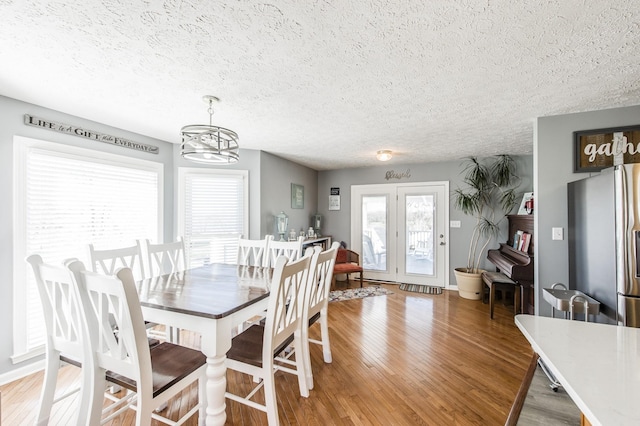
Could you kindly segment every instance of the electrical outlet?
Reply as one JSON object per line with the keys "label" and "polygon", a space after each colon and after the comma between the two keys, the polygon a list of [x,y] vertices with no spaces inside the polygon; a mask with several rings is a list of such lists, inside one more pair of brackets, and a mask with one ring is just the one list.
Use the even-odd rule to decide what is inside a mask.
{"label": "electrical outlet", "polygon": [[552,240],[562,240],[564,239],[563,232],[563,228],[561,227],[553,227],[552,230]]}
{"label": "electrical outlet", "polygon": [[461,221],[452,221],[454,220],[450,221],[450,228],[460,228],[461,226]]}

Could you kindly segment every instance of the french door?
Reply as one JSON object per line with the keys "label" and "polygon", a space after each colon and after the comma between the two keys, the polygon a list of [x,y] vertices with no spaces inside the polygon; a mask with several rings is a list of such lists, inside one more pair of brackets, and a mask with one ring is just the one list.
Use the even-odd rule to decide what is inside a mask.
{"label": "french door", "polygon": [[351,189],[351,243],[354,250],[361,254],[361,262],[365,270],[365,277],[369,279],[444,287],[448,286],[448,226],[448,182],[366,185],[354,185]]}

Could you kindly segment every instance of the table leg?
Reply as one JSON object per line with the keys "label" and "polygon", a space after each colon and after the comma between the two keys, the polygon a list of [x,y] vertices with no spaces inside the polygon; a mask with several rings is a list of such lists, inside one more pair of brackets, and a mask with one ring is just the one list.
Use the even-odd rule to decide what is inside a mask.
{"label": "table leg", "polygon": [[212,326],[210,331],[201,335],[201,350],[207,356],[206,379],[206,396],[201,400],[206,406],[206,418],[204,422],[201,419],[200,424],[204,424],[208,426],[224,426],[226,419],[226,408],[225,395],[227,382],[226,381],[226,353],[229,349],[231,345],[231,324],[220,318],[216,323],[215,327]]}
{"label": "table leg", "polygon": [[226,355],[218,357],[207,357],[207,361],[206,376],[207,380],[206,387],[206,398],[207,402],[206,409],[206,425],[211,426],[218,425],[223,426],[226,420],[226,406],[225,402],[226,380],[226,370],[225,363]]}

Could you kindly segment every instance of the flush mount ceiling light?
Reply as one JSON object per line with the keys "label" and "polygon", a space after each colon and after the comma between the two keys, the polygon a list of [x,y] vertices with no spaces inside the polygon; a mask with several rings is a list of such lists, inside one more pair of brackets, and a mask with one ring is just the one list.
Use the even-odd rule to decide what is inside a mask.
{"label": "flush mount ceiling light", "polygon": [[391,159],[392,157],[392,151],[388,150],[378,150],[376,156],[379,161],[387,161]]}
{"label": "flush mount ceiling light", "polygon": [[181,150],[182,157],[188,160],[201,163],[216,163],[227,164],[236,163],[239,159],[239,154],[238,135],[234,132],[228,129],[212,125],[213,107],[213,102],[219,102],[218,97],[207,95],[202,98],[209,106],[207,110],[210,116],[209,125],[190,125],[184,126],[181,130],[182,139]]}

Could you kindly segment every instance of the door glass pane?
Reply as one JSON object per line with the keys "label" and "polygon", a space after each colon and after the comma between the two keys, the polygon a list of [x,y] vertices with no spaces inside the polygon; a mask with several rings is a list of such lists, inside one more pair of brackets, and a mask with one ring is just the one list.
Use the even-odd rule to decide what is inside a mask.
{"label": "door glass pane", "polygon": [[385,271],[387,269],[386,254],[387,220],[388,200],[386,195],[376,195],[368,196],[366,195],[362,197],[362,228],[363,232],[362,239],[362,264],[365,269]]}
{"label": "door glass pane", "polygon": [[434,195],[407,195],[405,198],[405,210],[406,214],[405,221],[406,237],[405,258],[407,274],[412,274],[433,275],[434,271],[434,255],[435,249],[434,245],[433,230],[434,219],[433,215],[434,211]]}

